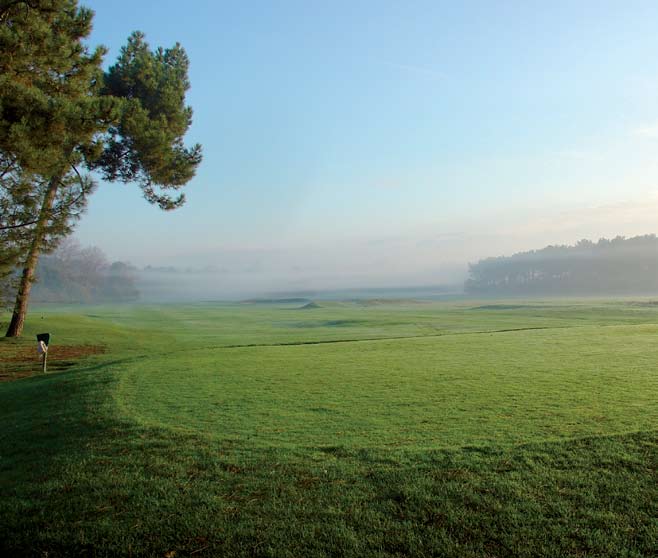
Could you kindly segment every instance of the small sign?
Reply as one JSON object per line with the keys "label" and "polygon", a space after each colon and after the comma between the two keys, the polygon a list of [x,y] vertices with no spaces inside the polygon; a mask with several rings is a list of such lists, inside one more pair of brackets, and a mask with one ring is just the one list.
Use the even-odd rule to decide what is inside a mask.
{"label": "small sign", "polygon": [[42,372],[46,374],[47,368],[47,354],[50,337],[50,333],[42,333],[36,335],[38,344],[37,349],[38,353],[42,358]]}

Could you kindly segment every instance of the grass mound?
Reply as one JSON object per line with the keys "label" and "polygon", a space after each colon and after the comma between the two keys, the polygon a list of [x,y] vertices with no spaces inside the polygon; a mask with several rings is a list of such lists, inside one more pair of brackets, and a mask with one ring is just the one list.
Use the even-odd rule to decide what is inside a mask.
{"label": "grass mound", "polygon": [[656,466],[658,462],[658,439],[650,433],[599,437],[498,448],[492,446],[415,452],[321,446],[313,449],[261,448],[123,420],[111,403],[116,377],[91,369],[85,372],[17,382],[11,386],[32,385],[9,405],[13,424],[21,415],[34,424],[30,430],[12,428],[2,442],[12,441],[2,456],[0,550],[6,556],[159,556],[419,556],[423,555],[551,557],[558,556],[650,556],[655,542]]}
{"label": "grass mound", "polygon": [[366,298],[362,299],[354,299],[355,304],[367,307],[376,306],[388,306],[411,305],[416,305],[425,304],[424,301],[414,299],[394,298]]}

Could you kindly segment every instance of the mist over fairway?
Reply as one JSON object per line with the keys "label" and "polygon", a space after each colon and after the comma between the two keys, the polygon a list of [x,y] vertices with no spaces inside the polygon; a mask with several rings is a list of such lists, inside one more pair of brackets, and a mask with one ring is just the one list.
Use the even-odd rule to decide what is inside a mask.
{"label": "mist over fairway", "polygon": [[217,270],[190,270],[171,268],[169,269],[146,269],[138,272],[136,285],[140,292],[140,301],[148,303],[177,302],[198,302],[218,300],[231,301],[238,301],[254,299],[270,299],[303,298],[325,300],[345,300],[361,298],[378,298],[433,299],[450,296],[463,294],[463,282],[439,285],[395,286],[388,285],[382,286],[371,285],[340,288],[322,283],[303,283],[296,288],[286,282],[284,278],[274,280],[267,276],[260,277],[253,274],[227,277]]}

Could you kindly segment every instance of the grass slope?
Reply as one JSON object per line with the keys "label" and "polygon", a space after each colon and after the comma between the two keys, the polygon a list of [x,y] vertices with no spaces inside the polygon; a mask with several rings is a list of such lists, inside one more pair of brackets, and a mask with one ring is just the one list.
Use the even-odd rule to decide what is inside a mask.
{"label": "grass slope", "polygon": [[29,344],[36,331],[52,331],[54,344],[105,346],[106,353],[90,356],[67,371],[0,384],[4,428],[0,432],[0,551],[11,556],[560,556],[650,556],[657,545],[658,383],[658,308],[644,301],[573,301],[532,303],[390,304],[332,303],[300,313],[297,305],[202,305],[79,309],[53,308],[32,314],[24,340],[0,340],[0,373],[16,364],[4,357]]}

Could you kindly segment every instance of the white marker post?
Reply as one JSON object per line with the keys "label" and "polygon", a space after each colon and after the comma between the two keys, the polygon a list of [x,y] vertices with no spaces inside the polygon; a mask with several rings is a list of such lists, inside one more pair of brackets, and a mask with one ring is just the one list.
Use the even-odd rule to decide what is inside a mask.
{"label": "white marker post", "polygon": [[42,373],[46,374],[47,368],[47,358],[48,346],[50,338],[50,333],[44,333],[42,334],[37,334],[37,343],[38,341],[37,350],[38,354],[42,356]]}

